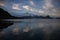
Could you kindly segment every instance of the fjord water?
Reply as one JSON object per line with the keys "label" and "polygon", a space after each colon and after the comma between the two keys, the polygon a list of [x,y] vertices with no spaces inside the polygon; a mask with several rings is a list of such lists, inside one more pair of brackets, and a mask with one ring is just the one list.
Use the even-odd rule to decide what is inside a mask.
{"label": "fjord water", "polygon": [[26,28],[27,27],[31,29],[38,28],[43,28],[48,27],[46,28],[50,27],[55,28],[56,27],[60,27],[60,19],[8,19],[10,20],[6,20],[14,23],[14,24],[10,26],[6,29],[3,30],[7,30],[17,28],[21,28],[19,29],[23,28]]}
{"label": "fjord water", "polygon": [[[11,20],[7,20],[14,23],[14,24],[5,29],[3,31],[5,35],[4,36],[5,37],[5,40],[9,39],[9,40],[58,40],[59,39],[59,36],[56,36],[55,38],[54,35],[60,35],[60,34],[58,34],[58,33],[60,33],[60,19],[11,19]],[[59,32],[57,32],[57,29]],[[53,35],[53,33],[55,34]],[[54,37],[53,39],[52,37]],[[56,37],[58,37],[57,39]],[[54,32],[55,32],[55,33]],[[57,33],[57,34],[56,34]],[[14,35],[14,36],[13,35]],[[53,36],[52,35],[53,35]],[[5,37],[6,36],[6,37]],[[22,37],[23,36],[23,37]],[[35,36],[36,36],[36,37]],[[35,37],[35,38],[34,38]],[[51,38],[50,37],[51,37]]]}

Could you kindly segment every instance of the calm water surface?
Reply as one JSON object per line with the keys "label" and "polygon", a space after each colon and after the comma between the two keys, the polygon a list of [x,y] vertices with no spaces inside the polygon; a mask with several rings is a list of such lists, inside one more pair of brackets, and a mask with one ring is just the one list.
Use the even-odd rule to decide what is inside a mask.
{"label": "calm water surface", "polygon": [[28,28],[32,29],[37,28],[50,27],[54,27],[54,28],[59,26],[60,28],[60,19],[12,19],[7,21],[14,21],[14,24],[3,30],[11,30],[9,29],[13,30],[15,28],[19,28],[19,29],[28,27]]}
{"label": "calm water surface", "polygon": [[[44,36],[48,36],[46,37],[47,39],[46,40],[49,40],[49,36],[52,33],[52,31],[55,31],[56,29],[60,29],[60,19],[14,19],[14,20],[7,20],[12,22],[13,21],[14,24],[3,30],[3,32],[2,33],[5,34],[6,37],[7,39],[10,34],[11,37],[9,37],[10,39],[12,37],[11,35],[19,35],[25,33],[31,32],[31,35],[29,34],[31,36],[31,35],[34,35],[34,33],[38,33],[41,32],[41,33],[44,32],[45,34]],[[19,37],[16,39],[19,40]],[[10,40],[14,40],[14,38]],[[55,40],[55,39],[51,39],[51,40]],[[23,40],[22,38],[21,40]],[[27,34],[28,35],[28,34]],[[47,35],[46,35],[47,34]],[[20,37],[21,38],[21,37]],[[26,39],[27,40],[27,39]],[[32,40],[32,39],[31,39]]]}

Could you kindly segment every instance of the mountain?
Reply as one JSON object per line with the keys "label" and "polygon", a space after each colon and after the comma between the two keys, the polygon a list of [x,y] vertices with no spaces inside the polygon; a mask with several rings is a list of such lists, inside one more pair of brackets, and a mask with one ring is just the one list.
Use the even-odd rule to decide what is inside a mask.
{"label": "mountain", "polygon": [[0,9],[0,19],[12,19],[16,18],[14,19],[19,18],[11,15],[10,14],[10,13],[1,8]]}
{"label": "mountain", "polygon": [[0,9],[0,32],[4,29],[13,24],[13,23],[5,21],[1,21],[4,19],[8,19],[12,17],[9,13],[1,8]]}
{"label": "mountain", "polygon": [[11,15],[6,11],[1,8],[0,9],[0,19],[6,19],[4,18],[8,19],[6,18],[11,18]]}

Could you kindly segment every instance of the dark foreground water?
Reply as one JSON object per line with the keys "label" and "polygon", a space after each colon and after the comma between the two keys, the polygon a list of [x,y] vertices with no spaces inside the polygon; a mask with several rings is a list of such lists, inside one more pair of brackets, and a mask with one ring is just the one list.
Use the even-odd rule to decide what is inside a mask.
{"label": "dark foreground water", "polygon": [[0,33],[0,40],[60,40],[60,19],[15,19],[11,20],[6,20],[14,23],[12,24],[14,25],[8,26],[9,27],[5,29],[1,32]]}

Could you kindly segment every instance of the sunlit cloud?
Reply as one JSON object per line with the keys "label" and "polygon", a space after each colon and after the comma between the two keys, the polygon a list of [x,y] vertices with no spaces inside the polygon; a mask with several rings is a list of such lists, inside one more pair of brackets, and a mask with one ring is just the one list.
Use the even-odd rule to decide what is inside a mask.
{"label": "sunlit cloud", "polygon": [[23,8],[32,12],[40,13],[44,13],[44,11],[43,10],[39,10],[35,8],[33,8],[29,6],[22,6]]}
{"label": "sunlit cloud", "polygon": [[5,4],[0,2],[0,6],[5,6]]}
{"label": "sunlit cloud", "polygon": [[35,12],[37,12],[37,9],[33,8],[31,8],[30,11]]}
{"label": "sunlit cloud", "polygon": [[31,8],[30,11],[34,11],[35,10]]}
{"label": "sunlit cloud", "polygon": [[31,7],[26,5],[21,7],[25,8],[23,9],[30,10],[31,8]]}
{"label": "sunlit cloud", "polygon": [[42,7],[45,9],[51,9],[53,6],[50,4],[46,4]]}
{"label": "sunlit cloud", "polygon": [[42,10],[37,11],[40,13],[44,13],[44,11]]}
{"label": "sunlit cloud", "polygon": [[53,7],[52,2],[52,0],[45,0],[45,4],[44,4],[43,8],[48,10],[52,8]]}
{"label": "sunlit cloud", "polygon": [[35,12],[41,14],[45,13],[44,12],[43,10],[40,10],[32,8],[31,10],[30,8],[30,11]]}
{"label": "sunlit cloud", "polygon": [[29,1],[31,5],[35,6],[34,5],[36,4],[32,1]]}
{"label": "sunlit cloud", "polygon": [[12,7],[12,9],[17,10],[22,10],[18,7],[21,5],[17,4],[13,4]]}
{"label": "sunlit cloud", "polygon": [[[54,7],[52,3],[52,0],[45,0],[45,3],[43,7],[44,9],[49,10],[49,11],[46,11],[47,15],[54,16],[54,17],[59,17],[60,16],[60,11],[59,8]],[[59,1],[59,0],[56,0],[56,1]],[[50,11],[50,12],[49,12]]]}

